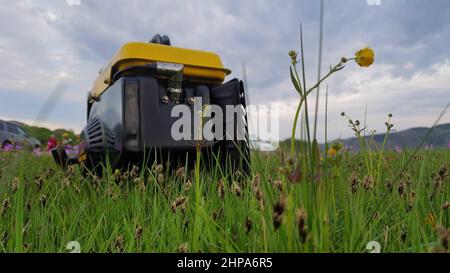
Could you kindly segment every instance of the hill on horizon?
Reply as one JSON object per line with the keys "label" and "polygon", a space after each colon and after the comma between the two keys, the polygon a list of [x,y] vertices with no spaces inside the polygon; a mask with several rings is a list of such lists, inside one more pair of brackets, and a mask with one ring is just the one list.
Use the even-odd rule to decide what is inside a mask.
{"label": "hill on horizon", "polygon": [[[387,145],[386,147],[391,149],[396,147],[405,148],[414,148],[418,146],[426,136],[430,128],[426,127],[417,127],[399,131],[395,131],[390,133],[388,139]],[[435,126],[432,130],[429,136],[426,140],[423,145],[431,145],[436,148],[446,148],[450,143],[450,123]],[[345,146],[349,146],[355,149],[359,149],[359,143],[358,138],[355,137],[342,140]],[[371,136],[366,136],[366,139],[372,139],[378,144],[382,144],[385,137],[385,133],[382,133]]]}
{"label": "hill on horizon", "polygon": [[[426,127],[416,127],[400,131],[393,131],[389,134],[388,141],[386,145],[386,149],[392,149],[396,147],[403,148],[416,148],[426,136],[430,128]],[[429,136],[424,143],[423,146],[431,145],[435,148],[445,148],[450,147],[450,123],[436,125],[432,130]],[[343,139],[336,139],[329,142],[341,141],[346,147],[350,147],[354,150],[359,150],[359,141],[356,137],[354,137]],[[385,132],[373,135],[366,135],[367,140],[371,139],[380,146],[384,140]],[[290,139],[286,139],[280,143],[281,146],[288,147],[290,146]],[[323,148],[324,144],[319,145]],[[296,140],[297,144],[300,140]]]}
{"label": "hill on horizon", "polygon": [[17,125],[21,127],[28,135],[37,139],[43,144],[41,145],[46,145],[47,142],[49,138],[53,133],[57,139],[62,139],[63,134],[67,132],[69,134],[69,138],[73,139],[77,139],[78,135],[72,130],[64,129],[62,128],[53,130],[43,127],[29,125],[25,123],[17,121],[7,121],[9,122]]}
{"label": "hill on horizon", "polygon": [[[406,148],[413,148],[417,147],[427,134],[430,128],[426,127],[417,127],[399,131],[395,131],[390,133],[386,147],[391,149],[395,147]],[[9,121],[22,127],[27,134],[39,140],[42,144],[46,143],[49,137],[53,134],[58,138],[62,138],[62,136],[65,132],[69,133],[70,138],[75,139],[79,136],[74,131],[61,128],[59,129],[53,130],[43,127],[33,126],[17,121]],[[424,145],[431,145],[436,148],[445,148],[450,146],[450,123],[446,123],[435,126],[427,140],[424,143]],[[344,139],[339,140],[346,146],[355,149],[359,149],[359,140],[355,137]],[[366,139],[373,139],[378,144],[382,144],[386,133],[381,133],[370,136],[366,136]],[[290,143],[290,139],[286,139],[280,144],[284,145]]]}

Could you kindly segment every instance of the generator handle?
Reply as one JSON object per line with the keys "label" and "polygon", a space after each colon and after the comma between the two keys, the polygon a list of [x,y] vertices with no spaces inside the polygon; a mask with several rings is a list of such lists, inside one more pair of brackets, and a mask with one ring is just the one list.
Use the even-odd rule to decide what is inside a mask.
{"label": "generator handle", "polygon": [[166,35],[162,36],[159,34],[157,34],[148,42],[156,44],[160,44],[170,46],[171,44],[169,37]]}

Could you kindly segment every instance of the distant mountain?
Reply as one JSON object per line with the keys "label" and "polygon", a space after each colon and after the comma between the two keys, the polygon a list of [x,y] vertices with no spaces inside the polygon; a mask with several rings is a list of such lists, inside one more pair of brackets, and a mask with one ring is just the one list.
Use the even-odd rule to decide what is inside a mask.
{"label": "distant mountain", "polygon": [[[416,148],[426,136],[430,128],[424,127],[418,127],[400,131],[394,131],[389,134],[387,145],[387,148],[392,149],[396,147],[405,148]],[[435,148],[447,148],[450,143],[450,123],[439,125],[433,128],[430,135],[423,144],[423,147],[431,145]],[[359,150],[359,142],[357,137],[351,138],[340,140],[345,146],[350,147],[354,150]],[[376,134],[372,136],[366,136],[366,139],[373,139],[380,146],[384,140],[385,134]],[[279,144],[284,149],[289,149],[290,145],[290,139],[286,139]],[[296,147],[299,148],[299,140],[296,140]],[[320,144],[322,151],[324,148],[324,144]]]}
{"label": "distant mountain", "polygon": [[[429,128],[425,127],[418,127],[396,132],[391,132],[388,139],[387,148],[393,148],[397,146],[401,148],[416,148],[428,133]],[[58,138],[62,137],[63,133],[68,132],[71,139],[76,139],[77,135],[72,130],[60,129],[52,130],[42,127],[31,126],[21,122],[13,121],[8,121],[19,125],[25,132],[31,136],[36,138],[42,143],[46,143],[49,137],[53,134]],[[447,148],[450,143],[450,123],[446,124],[442,124],[434,127],[429,137],[424,143],[424,145],[432,145],[436,148],[443,147]],[[356,137],[341,140],[345,146],[358,150],[359,148],[359,142],[357,138]],[[378,134],[371,136],[366,136],[367,139],[373,138],[376,143],[380,145],[384,141],[385,134]],[[281,142],[280,145],[284,147],[288,147],[290,143],[289,139]]]}
{"label": "distant mountain", "polygon": [[[430,128],[422,127],[419,127],[397,132],[391,132],[388,138],[388,142],[387,144],[389,148],[400,147],[413,148],[417,147],[426,136]],[[425,145],[432,145],[436,148],[441,147],[448,147],[450,140],[450,123],[446,124],[439,125],[433,128],[430,135],[423,144]],[[351,138],[343,140],[344,145],[353,147],[355,149],[359,149],[359,143],[358,139],[354,137],[355,138]],[[373,136],[366,136],[366,138],[372,138],[377,144],[381,144],[384,140],[385,134],[377,134]]]}

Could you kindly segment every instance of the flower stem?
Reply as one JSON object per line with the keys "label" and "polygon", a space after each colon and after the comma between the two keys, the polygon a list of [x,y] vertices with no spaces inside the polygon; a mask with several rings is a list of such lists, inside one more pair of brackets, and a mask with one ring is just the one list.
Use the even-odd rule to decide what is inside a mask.
{"label": "flower stem", "polygon": [[295,116],[292,130],[291,141],[291,156],[293,159],[295,152],[295,136],[298,120],[302,104],[303,104],[304,99],[302,98],[299,103],[297,107],[296,113]]}
{"label": "flower stem", "polygon": [[342,64],[338,64],[327,73],[329,74],[326,75],[312,87],[305,92],[305,96],[309,95],[312,91],[313,91],[325,80],[334,73],[340,70],[339,68],[341,65]]}

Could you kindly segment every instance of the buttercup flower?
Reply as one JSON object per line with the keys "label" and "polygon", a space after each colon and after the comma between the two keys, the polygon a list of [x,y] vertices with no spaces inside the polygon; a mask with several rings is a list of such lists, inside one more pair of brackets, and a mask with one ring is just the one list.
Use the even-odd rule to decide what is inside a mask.
{"label": "buttercup flower", "polygon": [[367,47],[363,49],[362,49],[355,53],[355,61],[362,67],[368,67],[374,63],[374,60],[375,54],[372,48]]}
{"label": "buttercup flower", "polygon": [[337,150],[336,149],[332,147],[332,148],[329,149],[328,154],[329,156],[333,157],[337,154]]}

